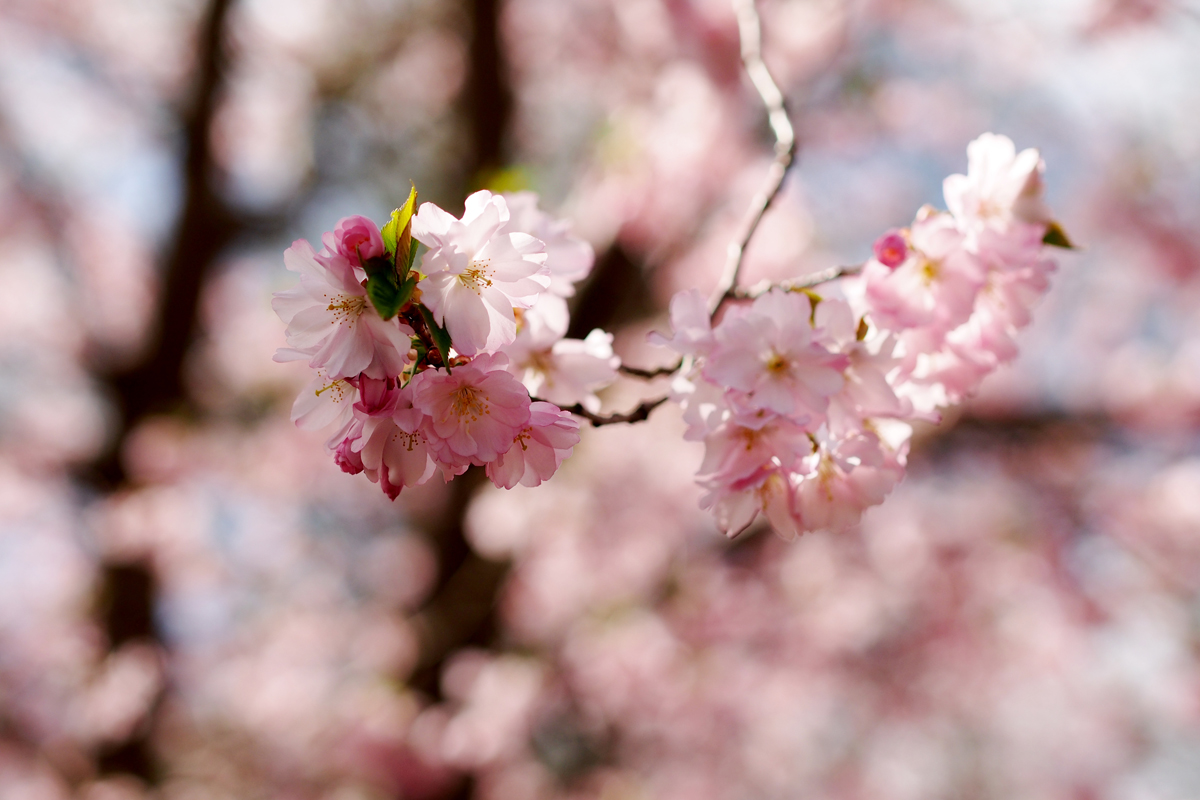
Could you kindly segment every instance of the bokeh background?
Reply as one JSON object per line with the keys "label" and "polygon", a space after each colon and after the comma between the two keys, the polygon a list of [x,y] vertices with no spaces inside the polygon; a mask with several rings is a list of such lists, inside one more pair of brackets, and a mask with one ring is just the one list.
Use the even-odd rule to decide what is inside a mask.
{"label": "bokeh background", "polygon": [[[876,235],[940,199],[940,179],[965,168],[965,143],[989,129],[1044,152],[1050,204],[1082,250],[1066,255],[1015,364],[990,377],[977,399],[917,435],[908,480],[856,530],[786,543],[759,527],[729,544],[696,505],[699,453],[669,406],[641,425],[587,430],[574,456],[546,486],[502,492],[472,473],[386,500],[374,485],[344,474],[287,415],[306,370],[270,361],[284,328],[270,311],[270,293],[290,285],[281,250],[357,212],[382,221],[410,187],[457,214],[473,188],[532,188],[597,248],[597,269],[577,297],[573,335],[606,326],[629,364],[669,362],[645,343],[674,290],[715,284],[727,241],[771,158],[763,110],[740,72],[736,25],[727,0],[5,0],[0,3],[0,797],[16,800],[324,800],[565,798],[717,800],[755,798],[1186,800],[1200,795],[1200,4],[1183,0],[761,0],[766,59],[787,94],[802,144],[798,163],[748,252],[748,283],[864,260]],[[608,390],[606,408],[622,409],[664,388],[630,381]]]}

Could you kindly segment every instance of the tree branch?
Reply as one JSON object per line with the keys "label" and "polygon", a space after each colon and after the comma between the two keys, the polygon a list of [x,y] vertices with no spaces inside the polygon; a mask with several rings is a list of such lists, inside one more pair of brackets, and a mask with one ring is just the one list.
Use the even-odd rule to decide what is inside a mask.
{"label": "tree branch", "polygon": [[832,267],[803,277],[778,283],[764,282],[748,289],[734,286],[727,295],[734,299],[754,299],[764,294],[774,288],[780,288],[786,291],[795,291],[813,288],[820,285],[843,277],[856,275],[860,273],[864,265],[860,265]]}
{"label": "tree branch", "polygon": [[724,273],[709,302],[710,313],[714,315],[723,303],[734,296],[744,258],[744,253],[764,214],[780,190],[787,171],[793,161],[796,151],[795,132],[787,112],[782,94],[762,59],[761,48],[761,24],[754,0],[732,0],[737,15],[742,59],[746,71],[768,112],[769,123],[775,138],[775,159],[769,169],[763,185],[753,199],[743,219],[738,236],[729,244]]}
{"label": "tree branch", "polygon": [[[652,400],[644,401],[629,412],[621,414],[600,415],[588,410],[578,403],[571,406],[558,406],[564,411],[583,417],[591,422],[593,427],[599,427],[612,424],[633,423],[647,420],[651,412],[656,408],[666,402],[669,398],[665,396]],[[535,398],[531,399],[536,402],[550,402]]]}
{"label": "tree branch", "polygon": [[682,358],[672,365],[660,367],[652,369],[643,369],[621,364],[617,369],[623,374],[649,380],[672,375],[679,371],[683,364]]}

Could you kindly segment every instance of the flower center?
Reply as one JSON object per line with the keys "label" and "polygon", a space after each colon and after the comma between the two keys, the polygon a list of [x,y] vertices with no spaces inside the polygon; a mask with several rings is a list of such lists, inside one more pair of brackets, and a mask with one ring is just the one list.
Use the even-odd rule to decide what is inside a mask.
{"label": "flower center", "polygon": [[366,298],[359,296],[336,295],[327,307],[327,311],[333,312],[331,323],[336,325],[344,323],[353,324],[366,308]]}
{"label": "flower center", "polygon": [[766,370],[774,377],[789,371],[789,364],[788,360],[777,352],[772,352],[766,363]]}
{"label": "flower center", "polygon": [[552,351],[548,349],[546,350],[540,350],[530,351],[525,362],[522,366],[527,370],[534,372],[544,378],[548,385],[552,384],[551,377],[553,370],[553,360]]}
{"label": "flower center", "polygon": [[468,418],[470,422],[477,421],[483,415],[490,414],[485,398],[481,396],[477,389],[471,386],[464,386],[456,391],[453,397],[452,409],[455,415],[461,418]]}
{"label": "flower center", "polygon": [[424,435],[419,431],[415,431],[411,433],[397,429],[393,435],[393,441],[399,441],[406,450],[411,452],[418,446],[424,444],[425,440]]}
{"label": "flower center", "polygon": [[317,389],[315,393],[318,397],[328,390],[330,393],[330,399],[335,403],[340,403],[345,399],[346,393],[346,387],[350,385],[345,380],[337,379]]}
{"label": "flower center", "polygon": [[464,286],[479,294],[482,288],[493,286],[490,277],[490,258],[482,260],[474,260],[469,263],[468,268],[458,275],[459,282]]}

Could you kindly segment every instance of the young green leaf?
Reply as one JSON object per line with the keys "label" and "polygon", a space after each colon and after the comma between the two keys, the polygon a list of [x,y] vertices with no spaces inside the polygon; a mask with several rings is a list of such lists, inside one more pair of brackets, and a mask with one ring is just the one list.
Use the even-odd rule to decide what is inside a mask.
{"label": "young green leaf", "polygon": [[415,209],[417,193],[414,185],[410,191],[408,198],[403,206],[394,210],[388,223],[382,228],[381,233],[384,244],[401,279],[405,277],[411,264],[411,219]]}
{"label": "young green leaf", "polygon": [[1056,222],[1051,222],[1048,226],[1043,238],[1043,243],[1047,245],[1067,249],[1078,249],[1070,240],[1061,226]]}
{"label": "young green leaf", "polygon": [[401,308],[410,301],[416,287],[417,282],[417,275],[409,274],[405,280],[400,285],[398,291],[397,304],[397,309]]}
{"label": "young green leaf", "polygon": [[[402,283],[397,278],[393,264],[384,256],[364,260],[363,267],[367,274],[366,292],[372,304],[383,319],[388,320],[395,316],[407,298],[401,296]],[[407,295],[411,296],[411,288]]]}
{"label": "young green leaf", "polygon": [[416,307],[430,331],[434,344],[442,358],[443,363],[449,373],[451,338],[447,331],[436,322],[431,311],[423,305],[417,305]]}

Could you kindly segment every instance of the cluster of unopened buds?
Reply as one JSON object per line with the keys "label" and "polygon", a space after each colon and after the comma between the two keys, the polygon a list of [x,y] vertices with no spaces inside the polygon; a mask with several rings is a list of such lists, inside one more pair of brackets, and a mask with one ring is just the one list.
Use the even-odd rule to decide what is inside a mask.
{"label": "cluster of unopened buds", "polygon": [[[785,537],[811,529],[845,527],[886,496],[903,476],[913,420],[938,420],[939,409],[971,395],[985,375],[1016,355],[1014,335],[1029,322],[1031,305],[1045,292],[1053,265],[1045,246],[1071,246],[1042,203],[1042,160],[1035,149],[1017,153],[1010,139],[987,133],[968,146],[969,174],[950,176],[943,186],[948,212],[923,207],[910,227],[883,234],[866,264],[750,291],[735,285],[710,301],[695,289],[679,293],[670,303],[671,335],[652,334],[652,341],[680,354],[670,396],[683,407],[687,437],[706,443],[698,480],[707,491],[701,502],[730,537],[747,528],[760,513]],[[391,497],[440,473],[446,481],[478,464],[499,487],[535,486],[551,477],[580,440],[580,416],[600,423],[598,391],[614,381],[621,368],[609,334],[595,329],[583,340],[565,338],[569,320],[566,300],[593,266],[592,248],[539,208],[534,194],[496,195],[483,190],[467,198],[461,220],[427,202],[415,213],[415,191],[382,229],[363,217],[344,218],[317,251],[301,239],[284,253],[287,267],[302,274],[299,287],[277,294],[273,305],[287,326],[288,343],[276,360],[305,360],[318,374],[293,405],[293,418],[302,428],[337,427],[327,445],[344,471],[365,474]],[[417,242],[426,247],[418,267]]]}

